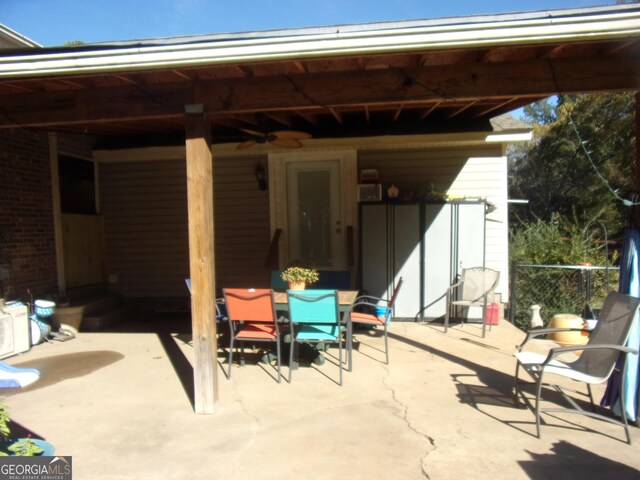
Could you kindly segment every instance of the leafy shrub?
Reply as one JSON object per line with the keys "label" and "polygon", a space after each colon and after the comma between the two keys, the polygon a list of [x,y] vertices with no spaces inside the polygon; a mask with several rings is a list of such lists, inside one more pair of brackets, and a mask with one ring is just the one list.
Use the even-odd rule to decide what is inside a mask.
{"label": "leafy shrub", "polygon": [[[564,219],[558,214],[554,214],[550,221],[537,220],[533,222],[520,224],[510,232],[510,256],[512,264],[521,265],[512,272],[515,277],[515,302],[514,323],[523,330],[528,330],[531,314],[529,307],[534,304],[541,305],[541,315],[546,324],[555,313],[567,313],[582,314],[587,303],[597,306],[601,304],[609,289],[616,288],[618,276],[617,272],[597,270],[590,270],[578,266],[604,266],[612,263],[612,258],[607,259],[604,247],[604,237],[602,229],[592,225],[581,227]],[[554,266],[559,268],[528,267],[524,265]],[[560,267],[577,266],[573,269]]]}

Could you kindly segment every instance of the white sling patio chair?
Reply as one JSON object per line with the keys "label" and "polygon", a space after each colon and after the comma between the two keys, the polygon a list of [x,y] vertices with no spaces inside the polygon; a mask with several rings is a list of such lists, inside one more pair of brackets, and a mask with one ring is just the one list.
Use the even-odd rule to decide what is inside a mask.
{"label": "white sling patio chair", "polygon": [[472,307],[482,307],[482,337],[484,338],[486,333],[487,317],[487,305],[492,303],[494,299],[495,290],[498,284],[499,278],[499,272],[485,267],[476,267],[463,270],[459,281],[448,288],[446,294],[446,307],[444,327],[445,334],[448,329],[451,312],[459,307],[467,308]]}
{"label": "white sling patio chair", "polygon": [[[624,427],[628,443],[632,444],[624,406],[624,389],[619,388],[619,397],[622,421],[595,412],[591,385],[605,383],[615,368],[617,360],[622,356],[622,369],[623,379],[626,366],[626,358],[629,353],[638,354],[637,350],[625,347],[634,318],[640,304],[639,298],[613,292],[609,294],[606,298],[596,326],[591,333],[587,344],[551,348],[547,355],[522,350],[524,346],[535,337],[553,332],[577,330],[568,328],[549,328],[530,331],[514,356],[517,360],[514,384],[514,403],[518,406],[520,385],[531,382],[518,382],[519,367],[522,367],[535,381],[535,403],[533,408],[535,416],[537,437],[540,438],[540,414],[547,412],[559,412],[578,413],[619,425]],[[559,376],[586,383],[592,411],[583,410],[573,398],[569,397],[556,382]],[[540,408],[540,399],[543,385],[551,387],[561,394],[572,408]],[[582,352],[572,361],[560,361],[557,357],[568,352]],[[548,374],[552,377],[550,383],[543,383]]]}

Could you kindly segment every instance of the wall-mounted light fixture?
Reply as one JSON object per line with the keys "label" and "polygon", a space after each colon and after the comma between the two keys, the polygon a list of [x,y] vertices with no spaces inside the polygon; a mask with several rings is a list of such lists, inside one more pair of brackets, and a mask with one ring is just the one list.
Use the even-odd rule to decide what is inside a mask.
{"label": "wall-mounted light fixture", "polygon": [[268,180],[267,171],[264,165],[260,161],[256,166],[254,171],[256,179],[258,183],[258,188],[263,191],[268,189]]}

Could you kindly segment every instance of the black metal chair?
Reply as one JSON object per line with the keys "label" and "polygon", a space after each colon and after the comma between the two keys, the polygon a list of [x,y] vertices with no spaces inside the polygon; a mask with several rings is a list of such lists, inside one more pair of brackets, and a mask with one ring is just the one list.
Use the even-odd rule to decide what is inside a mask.
{"label": "black metal chair", "polygon": [[[389,359],[388,338],[387,329],[393,317],[396,299],[403,283],[402,277],[400,277],[389,300],[385,299],[366,295],[358,297],[352,307],[350,314],[351,325],[355,323],[374,326],[375,327],[380,326],[384,327],[385,352],[385,363],[389,364]],[[375,313],[361,312],[354,310],[364,306],[375,309]],[[352,333],[350,330],[349,335],[349,341],[350,343]],[[349,365],[350,370],[352,365]]]}

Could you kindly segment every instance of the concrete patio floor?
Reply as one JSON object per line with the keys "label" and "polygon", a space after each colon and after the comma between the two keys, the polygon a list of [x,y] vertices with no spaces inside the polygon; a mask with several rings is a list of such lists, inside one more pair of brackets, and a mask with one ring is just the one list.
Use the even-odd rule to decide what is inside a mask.
{"label": "concrete patio floor", "polygon": [[[354,353],[354,372],[345,374],[343,387],[337,386],[338,368],[330,359],[321,367],[305,366],[294,372],[292,384],[275,382],[275,368],[248,360],[245,367],[234,366],[232,381],[225,379],[226,361],[218,367],[220,404],[216,415],[194,415],[191,401],[192,379],[190,334],[171,333],[177,331],[169,320],[158,320],[118,331],[81,334],[71,341],[41,344],[25,354],[6,360],[12,365],[39,368],[43,377],[27,389],[0,392],[11,407],[14,431],[45,438],[55,445],[57,454],[73,456],[74,479],[422,479],[561,479],[640,478],[640,429],[632,427],[633,446],[626,445],[621,427],[581,416],[547,415],[541,439],[535,438],[534,418],[530,410],[513,408],[511,393],[514,368],[513,351],[525,335],[504,321],[482,340],[479,325],[455,326],[445,336],[441,324],[393,323],[390,329],[390,365],[384,365],[383,337],[375,332],[356,332],[360,350]],[[604,390],[596,389],[596,399]]]}

